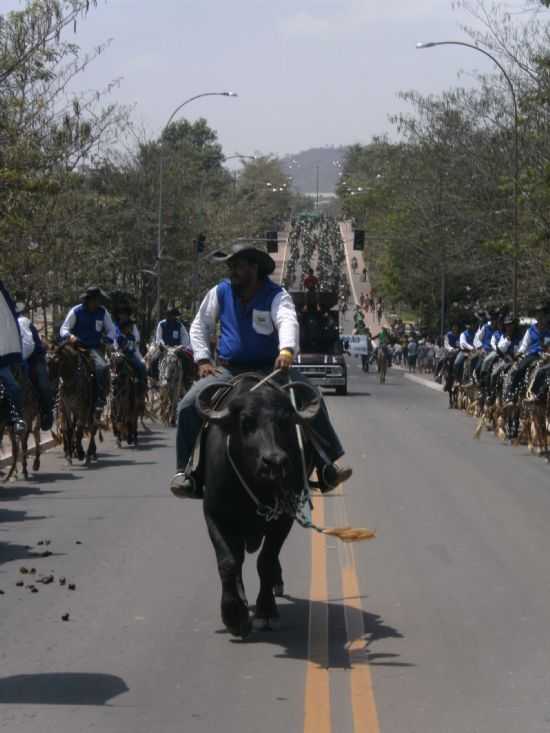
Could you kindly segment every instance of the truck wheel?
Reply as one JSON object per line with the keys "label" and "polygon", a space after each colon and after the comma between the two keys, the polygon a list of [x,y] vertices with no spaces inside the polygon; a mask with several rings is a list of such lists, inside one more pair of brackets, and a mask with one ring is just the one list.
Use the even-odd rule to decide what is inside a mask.
{"label": "truck wheel", "polygon": [[343,386],[339,386],[335,388],[335,394],[339,396],[343,396],[347,395],[347,385]]}

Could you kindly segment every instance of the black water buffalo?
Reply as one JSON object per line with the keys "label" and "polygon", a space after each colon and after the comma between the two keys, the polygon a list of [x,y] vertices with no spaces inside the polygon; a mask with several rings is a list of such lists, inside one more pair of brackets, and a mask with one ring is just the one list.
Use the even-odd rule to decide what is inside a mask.
{"label": "black water buffalo", "polygon": [[[223,623],[233,635],[245,637],[252,628],[242,577],[245,550],[251,553],[261,548],[257,563],[260,584],[253,625],[260,628],[273,628],[279,620],[274,595],[283,595],[283,581],[279,553],[294,521],[291,507],[303,490],[304,478],[296,425],[305,424],[315,417],[320,407],[320,397],[313,388],[303,383],[295,383],[293,387],[299,409],[294,409],[288,390],[267,382],[251,392],[259,377],[247,376],[236,385],[220,406],[212,407],[212,399],[219,386],[210,385],[197,396],[197,407],[208,426],[203,446],[204,512],[209,533],[215,549],[222,586],[221,609]],[[261,516],[278,505],[286,510],[274,517]]]}

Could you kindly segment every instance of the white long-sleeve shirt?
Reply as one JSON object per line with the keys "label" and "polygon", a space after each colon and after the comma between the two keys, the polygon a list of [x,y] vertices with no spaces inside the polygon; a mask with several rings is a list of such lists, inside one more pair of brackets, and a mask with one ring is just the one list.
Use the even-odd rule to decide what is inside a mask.
{"label": "white long-sleeve shirt", "polygon": [[23,359],[26,360],[31,357],[35,350],[35,342],[30,327],[30,319],[24,316],[20,316],[18,319],[19,329],[21,334],[22,352]]}
{"label": "white long-sleeve shirt", "polygon": [[507,336],[503,334],[500,338],[497,345],[499,351],[503,354],[508,353],[512,344],[511,340]]}
{"label": "white long-sleeve shirt", "polygon": [[[206,295],[190,328],[190,339],[195,361],[212,359],[210,343],[215,336],[217,323],[219,319],[219,303],[217,293],[217,287],[213,287]],[[294,303],[289,293],[284,289],[273,298],[271,309],[271,317],[274,328],[278,331],[279,349],[291,349],[295,355],[299,349],[299,325]]]}

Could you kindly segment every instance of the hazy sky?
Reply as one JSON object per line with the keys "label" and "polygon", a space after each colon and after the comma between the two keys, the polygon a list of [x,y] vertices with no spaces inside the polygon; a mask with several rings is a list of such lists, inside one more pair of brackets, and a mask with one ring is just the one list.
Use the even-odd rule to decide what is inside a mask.
{"label": "hazy sky", "polygon": [[[121,78],[120,86],[113,91],[113,98],[121,103],[135,105],[134,118],[149,134],[156,135],[176,105],[189,96],[206,91],[235,90],[239,99],[209,98],[195,102],[185,110],[190,119],[203,115],[218,132],[226,154],[259,152],[292,153],[313,146],[366,142],[374,134],[390,130],[386,116],[404,108],[396,93],[413,88],[426,93],[439,91],[456,82],[459,69],[490,69],[490,62],[466,49],[446,48],[418,51],[414,47],[418,40],[466,38],[458,25],[468,19],[462,12],[452,10],[450,0],[154,0],[99,0],[98,5],[79,26],[75,40],[84,50],[110,38],[113,44],[79,80],[80,87],[101,88],[114,78]],[[0,0],[0,12],[21,7],[16,0]]]}

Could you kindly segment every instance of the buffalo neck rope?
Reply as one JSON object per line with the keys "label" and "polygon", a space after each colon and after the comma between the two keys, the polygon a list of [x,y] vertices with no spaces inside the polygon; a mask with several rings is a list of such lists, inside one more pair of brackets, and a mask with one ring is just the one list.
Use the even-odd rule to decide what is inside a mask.
{"label": "buffalo neck rope", "polygon": [[[347,542],[365,541],[375,538],[376,532],[363,528],[342,527],[338,528],[324,528],[312,522],[312,510],[313,506],[310,493],[310,488],[305,458],[304,444],[301,425],[295,424],[300,454],[303,482],[301,492],[284,491],[281,496],[276,496],[273,505],[269,506],[260,501],[247,482],[236,464],[231,454],[230,434],[226,438],[226,455],[231,467],[246,493],[255,505],[258,516],[262,517],[266,522],[275,521],[284,514],[290,516],[304,528],[313,530],[322,534],[336,537],[342,541]],[[260,381],[249,391],[254,391],[266,383],[279,388],[270,381],[282,370],[278,369]],[[290,397],[293,407],[297,409],[296,401],[293,389],[289,388]]]}

